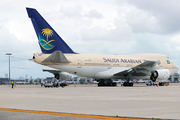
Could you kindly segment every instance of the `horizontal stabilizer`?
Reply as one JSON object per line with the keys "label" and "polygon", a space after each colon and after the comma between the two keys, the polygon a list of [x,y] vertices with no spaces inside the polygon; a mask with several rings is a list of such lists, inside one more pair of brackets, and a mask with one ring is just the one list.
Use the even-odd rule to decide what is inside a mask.
{"label": "horizontal stabilizer", "polygon": [[62,72],[58,70],[56,70],[44,69],[43,68],[43,72],[49,72],[53,74],[56,74]]}
{"label": "horizontal stabilizer", "polygon": [[42,62],[46,62],[59,63],[70,63],[61,51],[56,51],[54,52],[47,58]]}

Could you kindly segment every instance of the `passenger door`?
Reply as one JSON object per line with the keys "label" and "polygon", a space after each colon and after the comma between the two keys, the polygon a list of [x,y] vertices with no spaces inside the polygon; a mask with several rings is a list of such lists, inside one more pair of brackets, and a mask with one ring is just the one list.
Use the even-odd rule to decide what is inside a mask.
{"label": "passenger door", "polygon": [[82,66],[82,61],[81,60],[77,60],[77,68],[81,68]]}
{"label": "passenger door", "polygon": [[108,64],[108,69],[111,69],[112,63],[110,61]]}

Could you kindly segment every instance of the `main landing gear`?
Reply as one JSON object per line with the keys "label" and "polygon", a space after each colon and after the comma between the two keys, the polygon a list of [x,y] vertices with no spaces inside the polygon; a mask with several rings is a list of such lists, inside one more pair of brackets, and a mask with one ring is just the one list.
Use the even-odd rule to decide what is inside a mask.
{"label": "main landing gear", "polygon": [[125,83],[124,81],[123,86],[133,86],[133,82],[128,81],[126,82]]}
{"label": "main landing gear", "polygon": [[98,87],[107,86],[116,86],[116,82],[115,84],[112,80],[99,80]]}
{"label": "main landing gear", "polygon": [[123,86],[133,86],[133,82],[129,80],[132,80],[132,75],[133,74],[129,73],[123,77],[127,80],[123,83]]}

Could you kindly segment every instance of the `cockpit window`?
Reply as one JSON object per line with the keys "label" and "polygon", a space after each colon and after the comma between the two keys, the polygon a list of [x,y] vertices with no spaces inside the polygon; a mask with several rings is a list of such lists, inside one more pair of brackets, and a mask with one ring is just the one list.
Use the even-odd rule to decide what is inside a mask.
{"label": "cockpit window", "polygon": [[167,64],[170,64],[170,62],[171,61],[167,60]]}

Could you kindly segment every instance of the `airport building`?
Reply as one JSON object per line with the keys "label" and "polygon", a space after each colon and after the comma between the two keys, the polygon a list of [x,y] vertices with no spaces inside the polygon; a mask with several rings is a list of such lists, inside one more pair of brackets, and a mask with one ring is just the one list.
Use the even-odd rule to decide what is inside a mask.
{"label": "airport building", "polygon": [[[46,79],[44,78],[39,78],[35,79],[29,78],[31,79],[10,79],[16,82],[14,83],[17,84],[40,84],[42,80]],[[0,78],[0,85],[7,84],[9,84],[9,78]]]}
{"label": "airport building", "polygon": [[179,78],[180,74],[176,73],[172,75],[171,75],[168,80],[170,80],[172,82],[179,82],[180,78],[180,76]]}
{"label": "airport building", "polygon": [[0,85],[5,84],[9,84],[9,78],[0,78]]}
{"label": "airport building", "polygon": [[[40,84],[48,80],[52,80],[52,82],[54,78],[50,77],[44,78],[40,78],[32,79],[32,77],[29,79],[10,79],[15,81],[15,84]],[[91,83],[89,82],[95,80],[91,78],[79,77],[75,77],[70,80],[68,80],[69,84],[71,82],[75,84],[84,84]],[[175,74],[170,76],[168,80],[172,82],[179,82],[180,80],[180,74],[176,73]],[[0,85],[5,84],[9,84],[9,78],[0,78]]]}

